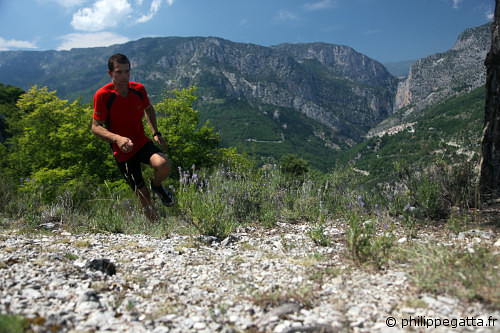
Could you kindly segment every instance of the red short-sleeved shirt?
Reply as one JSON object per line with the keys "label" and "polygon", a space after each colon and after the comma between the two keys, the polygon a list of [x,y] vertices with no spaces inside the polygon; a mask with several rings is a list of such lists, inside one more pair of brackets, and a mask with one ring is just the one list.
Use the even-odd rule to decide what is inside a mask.
{"label": "red short-sleeved shirt", "polygon": [[[142,120],[144,115],[144,111],[150,104],[145,88],[141,83],[129,82],[129,91],[127,97],[123,97],[118,94],[114,88],[113,83],[109,83],[98,90],[94,96],[94,111],[93,118],[100,121],[109,122],[108,129],[111,132],[131,139],[133,143],[133,149],[130,153],[125,153],[115,144],[112,145],[114,155],[118,161],[123,162],[129,159],[150,140],[146,137]],[[108,115],[108,102],[113,94],[117,94],[113,101]]]}

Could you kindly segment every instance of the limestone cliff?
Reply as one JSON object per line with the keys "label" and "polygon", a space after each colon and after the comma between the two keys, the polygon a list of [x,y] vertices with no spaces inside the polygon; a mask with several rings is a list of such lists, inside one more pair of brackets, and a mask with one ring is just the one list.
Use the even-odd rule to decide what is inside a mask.
{"label": "limestone cliff", "polygon": [[425,108],[443,101],[449,98],[455,97],[471,91],[486,83],[486,68],[483,63],[491,44],[490,32],[491,23],[482,26],[468,29],[460,34],[454,46],[446,52],[434,54],[420,59],[413,63],[407,78],[399,82],[394,103],[394,114],[399,113],[397,117],[390,117],[369,131],[368,137],[379,135],[385,131],[408,121],[408,118],[416,115]]}

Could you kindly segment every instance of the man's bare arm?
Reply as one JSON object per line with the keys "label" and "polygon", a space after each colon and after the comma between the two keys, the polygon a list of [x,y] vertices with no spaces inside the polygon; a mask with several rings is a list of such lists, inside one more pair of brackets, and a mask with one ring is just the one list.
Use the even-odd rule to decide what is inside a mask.
{"label": "man's bare arm", "polygon": [[128,138],[115,134],[111,132],[104,127],[104,122],[98,120],[93,118],[92,125],[92,133],[101,139],[107,142],[112,143],[116,143],[121,150],[125,153],[132,151],[133,145],[132,141]]}
{"label": "man's bare arm", "polygon": [[[158,131],[156,113],[153,106],[149,105],[145,110],[146,119],[150,127],[153,134],[154,134]],[[161,145],[164,152],[167,148],[167,144],[164,138],[160,135],[161,136],[155,136],[154,139],[157,142]]]}

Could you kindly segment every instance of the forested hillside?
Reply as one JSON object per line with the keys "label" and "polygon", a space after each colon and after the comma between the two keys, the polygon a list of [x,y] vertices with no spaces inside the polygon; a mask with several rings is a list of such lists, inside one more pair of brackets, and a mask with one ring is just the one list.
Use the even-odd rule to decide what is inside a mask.
{"label": "forested hillside", "polygon": [[471,160],[475,167],[479,166],[481,136],[484,119],[485,89],[483,85],[472,92],[456,98],[452,98],[424,110],[420,113],[408,118],[402,126],[396,126],[393,130],[367,140],[344,154],[341,159],[345,163],[351,161],[356,168],[369,172],[371,178],[375,181],[386,179],[395,171],[395,162],[402,161],[409,165],[417,165],[426,166],[437,160],[441,160],[451,163],[458,158]]}
{"label": "forested hillside", "polygon": [[7,137],[8,139],[9,135],[7,131],[7,125],[6,121],[8,116],[10,116],[15,109],[15,104],[17,100],[24,92],[23,90],[17,87],[8,85],[6,86],[0,83],[0,143],[4,142]]}

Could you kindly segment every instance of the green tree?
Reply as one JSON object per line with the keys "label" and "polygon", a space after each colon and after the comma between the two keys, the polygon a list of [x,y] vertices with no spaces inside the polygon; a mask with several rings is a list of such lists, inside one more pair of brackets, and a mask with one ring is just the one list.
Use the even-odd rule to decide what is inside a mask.
{"label": "green tree", "polygon": [[115,166],[106,144],[93,136],[90,130],[90,121],[93,111],[90,105],[81,105],[79,101],[69,103],[56,97],[55,92],[48,92],[47,87],[41,88],[34,86],[26,94],[22,95],[17,104],[17,112],[7,119],[8,125],[13,136],[7,140],[2,149],[5,153],[2,169],[4,173],[18,178],[25,177],[34,178],[40,183],[44,185],[49,201],[62,190],[69,189],[76,194],[80,190],[87,188],[90,183],[100,183],[105,179],[115,178],[117,174]]}
{"label": "green tree", "polygon": [[280,164],[284,172],[290,175],[295,176],[302,176],[309,172],[309,167],[308,162],[301,158],[299,158],[294,154],[283,155],[280,160]]}
{"label": "green tree", "polygon": [[197,98],[195,94],[196,90],[195,86],[189,88],[180,90],[174,90],[164,96],[163,100],[157,104],[155,108],[158,114],[158,126],[168,144],[168,149],[167,154],[172,163],[174,175],[179,167],[186,169],[194,165],[198,168],[214,166],[225,153],[235,153],[232,151],[228,151],[217,149],[220,142],[220,135],[211,128],[208,121],[203,125],[199,127],[199,112],[193,109],[193,104]]}
{"label": "green tree", "polygon": [[[34,86],[18,100],[16,109],[7,119],[7,124],[12,135],[4,144],[0,144],[0,171],[2,176],[12,179],[29,178],[44,186],[44,200],[50,201],[63,191],[69,190],[79,198],[84,199],[93,193],[94,188],[106,180],[113,182],[117,181],[118,185],[123,183],[107,143],[94,136],[90,129],[93,110],[92,105],[82,105],[78,100],[72,103],[56,98],[56,92],[49,92],[46,87],[41,88]],[[193,109],[192,104],[196,99],[194,87],[188,89],[172,91],[172,96],[166,96],[157,106],[159,129],[168,142],[168,157],[172,160],[174,176],[178,171],[177,167],[188,168],[194,165],[198,168],[211,166],[226,160],[239,164],[248,162],[245,157],[237,154],[235,148],[225,149],[217,148],[221,137],[210,128],[208,122],[202,126],[198,125],[199,117],[198,112]]]}

